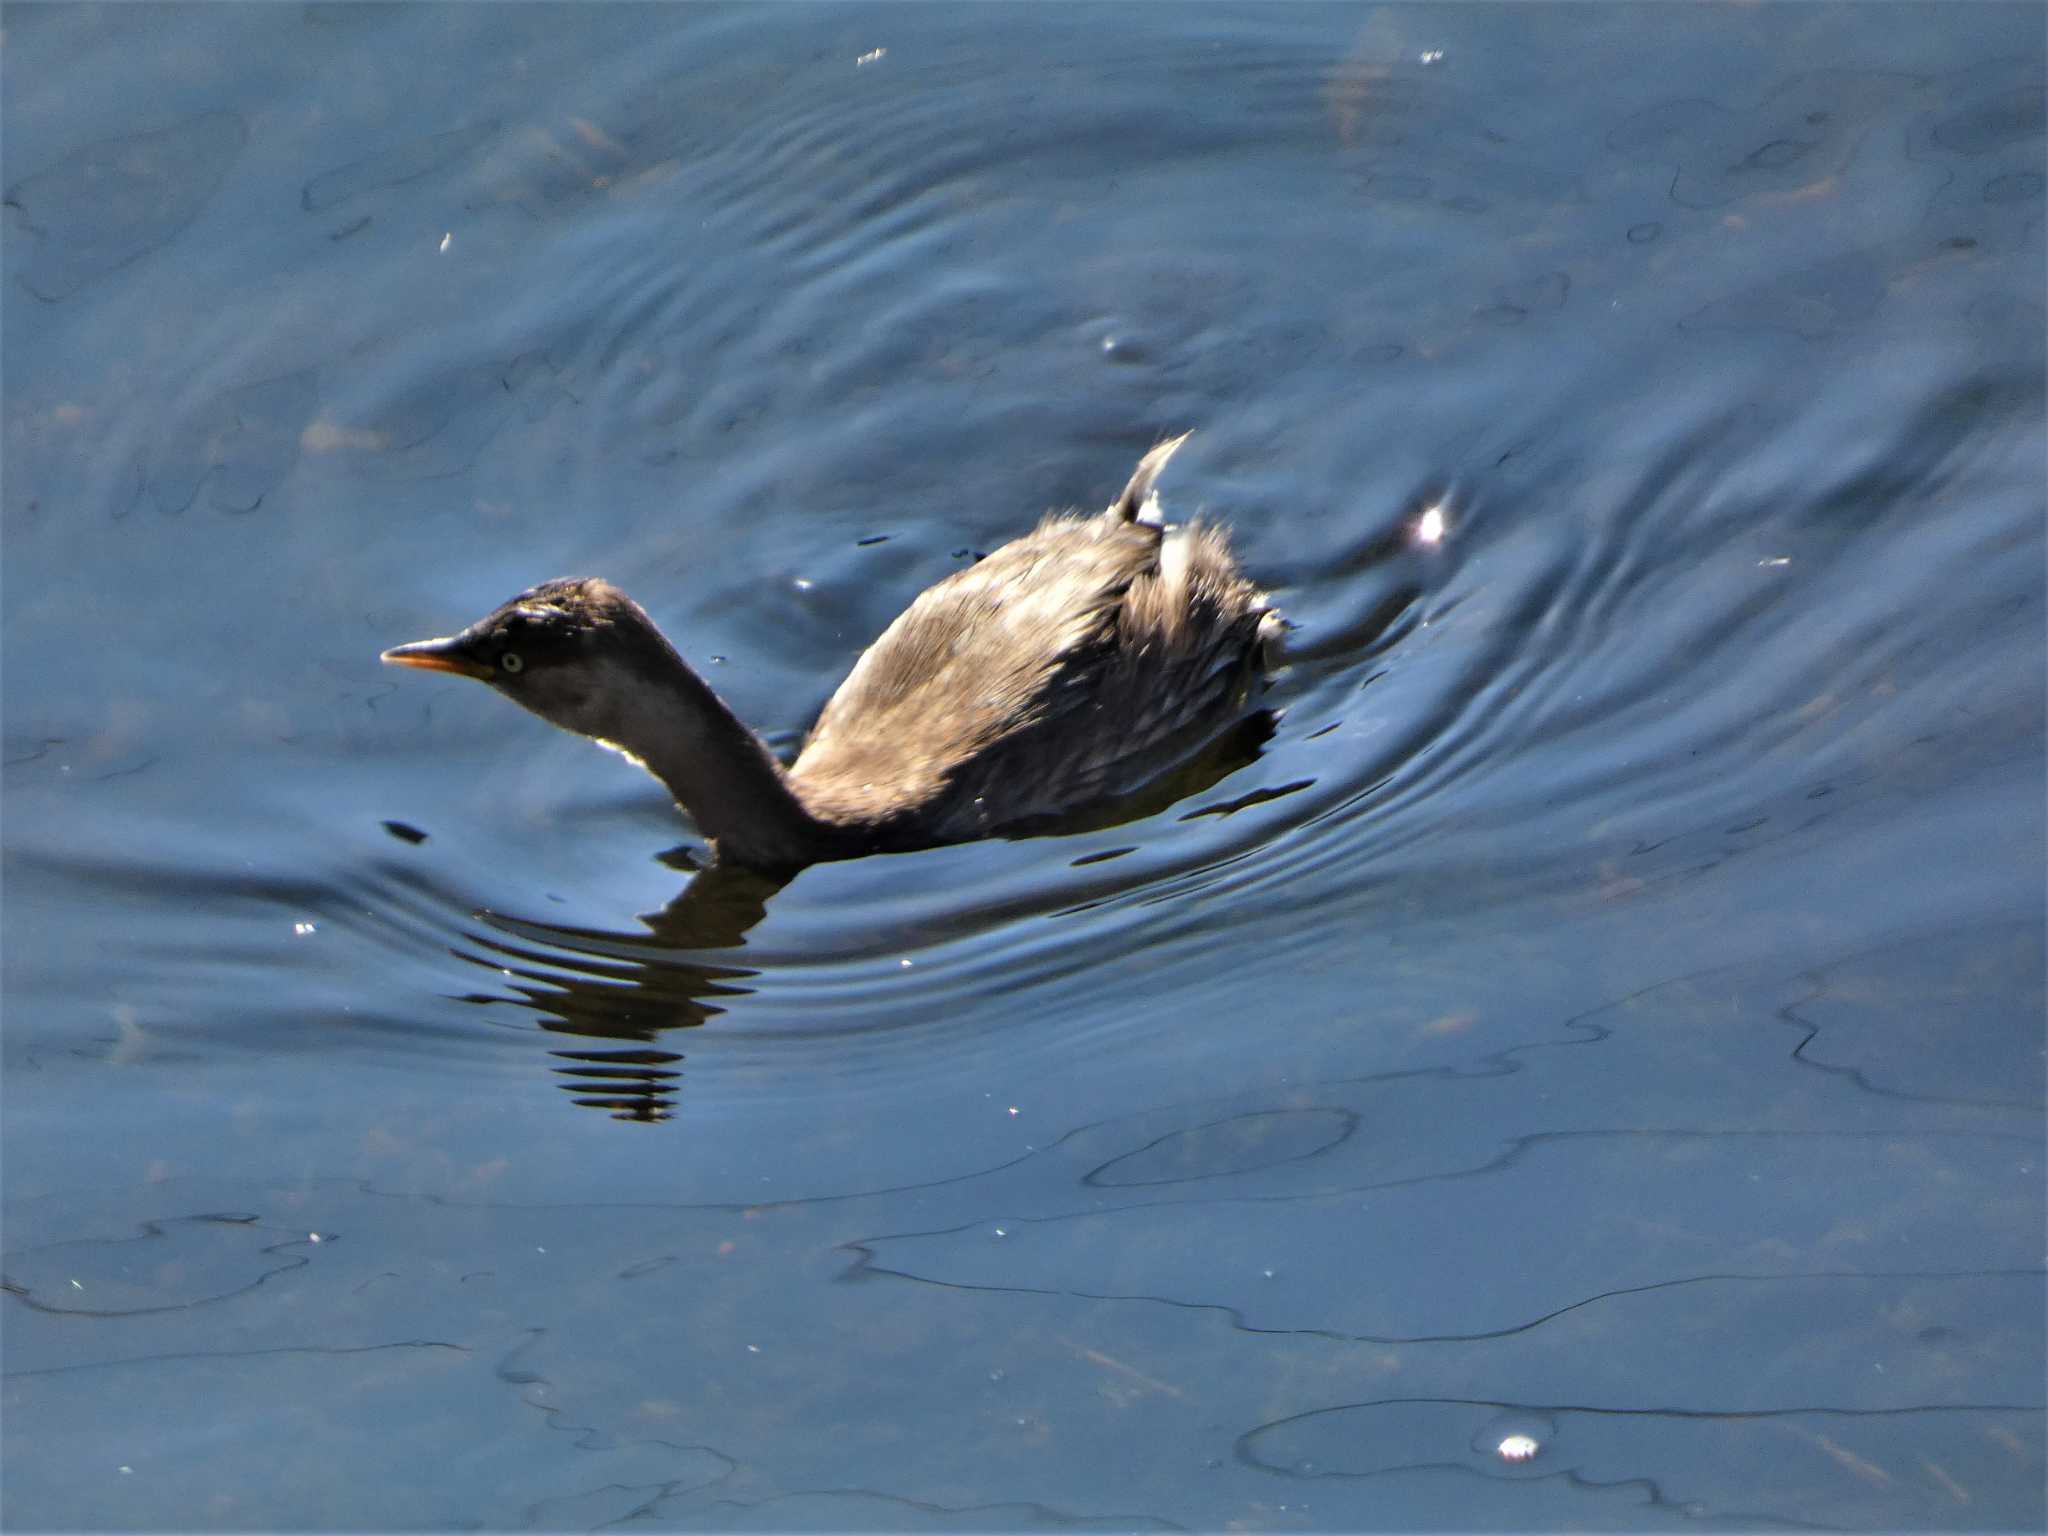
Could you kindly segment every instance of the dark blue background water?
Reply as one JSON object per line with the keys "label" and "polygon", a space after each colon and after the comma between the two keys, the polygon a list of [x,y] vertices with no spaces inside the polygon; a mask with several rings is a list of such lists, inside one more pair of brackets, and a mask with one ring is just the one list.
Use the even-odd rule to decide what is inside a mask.
{"label": "dark blue background water", "polygon": [[[63,7],[6,9],[4,67],[4,1511],[13,1528],[692,1526],[709,1528],[2022,1527],[2043,1523],[2043,21],[2035,6],[1247,8]],[[862,647],[922,587],[1060,504],[1101,505],[1151,442],[1191,427],[1167,504],[1219,517],[1297,627],[1274,738],[1222,781],[1120,826],[815,868],[779,892],[689,877],[701,847],[650,780],[467,685],[379,668],[380,647],[457,626],[539,578],[604,573],[639,597],[745,717],[787,748]]]}

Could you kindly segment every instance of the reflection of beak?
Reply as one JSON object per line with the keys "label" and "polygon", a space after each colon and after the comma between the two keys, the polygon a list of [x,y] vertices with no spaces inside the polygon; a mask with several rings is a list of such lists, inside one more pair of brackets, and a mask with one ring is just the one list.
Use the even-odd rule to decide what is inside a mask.
{"label": "reflection of beak", "polygon": [[413,642],[388,649],[380,654],[384,662],[426,670],[441,671],[485,681],[491,680],[496,673],[493,666],[475,659],[463,648],[460,637],[446,637]]}

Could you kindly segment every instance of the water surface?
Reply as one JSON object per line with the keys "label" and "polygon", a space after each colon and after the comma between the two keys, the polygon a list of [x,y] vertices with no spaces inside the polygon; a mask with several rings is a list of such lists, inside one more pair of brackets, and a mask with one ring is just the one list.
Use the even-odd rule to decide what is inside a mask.
{"label": "water surface", "polygon": [[[9,8],[4,31],[4,330],[4,1511],[17,1528],[1545,1528],[2039,1528],[2043,1510],[2043,46],[2035,7]],[[1060,506],[1100,506],[1156,440],[1195,428],[1163,486],[1170,513],[1217,517],[1294,625],[1269,738],[1106,826],[814,868],[781,889],[721,872],[651,780],[468,685],[378,667],[382,646],[454,628],[543,577],[602,573],[638,597],[741,714],[788,751],[859,651],[917,591]]]}

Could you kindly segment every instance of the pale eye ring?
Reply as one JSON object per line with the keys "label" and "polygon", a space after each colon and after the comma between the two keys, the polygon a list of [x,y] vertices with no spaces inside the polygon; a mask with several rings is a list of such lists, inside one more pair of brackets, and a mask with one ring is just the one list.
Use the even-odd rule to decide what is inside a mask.
{"label": "pale eye ring", "polygon": [[499,669],[510,674],[517,674],[523,670],[524,663],[520,654],[512,651],[506,651],[500,657],[498,663]]}

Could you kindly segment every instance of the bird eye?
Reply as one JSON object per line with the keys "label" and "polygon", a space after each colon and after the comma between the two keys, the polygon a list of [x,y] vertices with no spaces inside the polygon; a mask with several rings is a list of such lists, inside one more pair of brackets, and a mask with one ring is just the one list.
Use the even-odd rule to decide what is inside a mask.
{"label": "bird eye", "polygon": [[500,656],[498,664],[501,671],[512,674],[516,674],[523,670],[524,663],[522,658],[518,652],[507,651]]}

